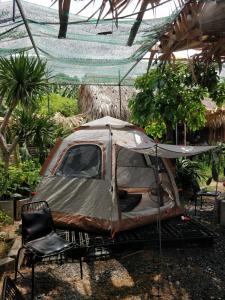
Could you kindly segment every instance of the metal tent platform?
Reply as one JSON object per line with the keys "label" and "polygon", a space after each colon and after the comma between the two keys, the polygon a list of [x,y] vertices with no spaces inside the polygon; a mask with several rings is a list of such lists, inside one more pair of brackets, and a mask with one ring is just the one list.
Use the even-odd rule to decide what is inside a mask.
{"label": "metal tent platform", "polygon": [[[93,233],[75,230],[58,230],[58,233],[69,241],[75,242],[78,248],[86,249],[86,259],[101,259],[110,257],[117,253],[130,248],[139,248],[144,246],[157,247],[159,244],[159,233],[157,224],[151,224],[146,226],[141,227],[131,230],[118,233],[113,239],[109,234]],[[162,245],[165,247],[173,246],[180,247],[186,247],[195,244],[199,246],[208,246],[212,244],[216,235],[214,231],[210,230],[198,221],[192,219],[185,221],[179,217],[161,222],[161,233]]]}

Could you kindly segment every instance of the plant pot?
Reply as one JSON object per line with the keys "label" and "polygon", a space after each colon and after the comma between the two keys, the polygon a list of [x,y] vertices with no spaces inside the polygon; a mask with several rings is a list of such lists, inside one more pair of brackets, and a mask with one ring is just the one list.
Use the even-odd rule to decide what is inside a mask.
{"label": "plant pot", "polygon": [[2,210],[4,212],[13,219],[14,219],[14,202],[11,198],[11,200],[0,200],[0,210]]}
{"label": "plant pot", "polygon": [[21,220],[21,210],[22,206],[30,201],[30,198],[24,198],[26,199],[14,200],[14,219],[17,221]]}

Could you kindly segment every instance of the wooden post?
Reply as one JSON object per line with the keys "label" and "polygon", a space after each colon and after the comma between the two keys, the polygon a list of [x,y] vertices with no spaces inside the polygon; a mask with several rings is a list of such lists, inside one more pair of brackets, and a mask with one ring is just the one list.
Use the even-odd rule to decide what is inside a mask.
{"label": "wooden post", "polygon": [[40,57],[36,46],[30,29],[29,25],[25,16],[25,14],[22,6],[20,0],[15,0],[17,4],[19,10],[25,26],[29,37],[33,47],[38,59],[40,60]]}
{"label": "wooden post", "polygon": [[176,145],[178,145],[178,125],[176,122],[175,132],[176,138],[175,136],[176,141]]}
{"label": "wooden post", "polygon": [[120,74],[120,69],[119,71],[119,85],[118,83],[119,91],[119,96],[120,110],[120,118],[121,120],[122,112],[122,99],[121,88],[121,84],[120,79],[121,81]]}

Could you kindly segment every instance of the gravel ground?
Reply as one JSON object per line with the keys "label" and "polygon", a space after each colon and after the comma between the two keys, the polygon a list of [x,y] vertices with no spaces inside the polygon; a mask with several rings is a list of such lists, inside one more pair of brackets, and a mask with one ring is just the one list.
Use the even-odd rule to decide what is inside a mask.
{"label": "gravel ground", "polygon": [[[218,233],[214,245],[206,248],[196,246],[192,247],[174,248],[163,248],[161,257],[157,250],[149,247],[133,252],[131,250],[121,253],[120,257],[104,261],[98,261],[83,264],[84,270],[84,277],[81,281],[80,274],[79,263],[75,263],[59,265],[55,264],[38,266],[36,269],[36,291],[37,299],[49,300],[52,299],[58,300],[89,299],[120,299],[145,300],[149,299],[176,300],[205,300],[212,299],[219,300],[225,299],[225,230],[212,223],[213,217],[213,204],[211,200],[207,200],[202,209],[198,211],[198,215],[204,224]],[[25,279],[21,279],[19,283],[19,287],[25,294],[29,292],[30,282],[30,270],[23,270],[25,273]],[[193,212],[193,207],[190,206],[187,208]]]}

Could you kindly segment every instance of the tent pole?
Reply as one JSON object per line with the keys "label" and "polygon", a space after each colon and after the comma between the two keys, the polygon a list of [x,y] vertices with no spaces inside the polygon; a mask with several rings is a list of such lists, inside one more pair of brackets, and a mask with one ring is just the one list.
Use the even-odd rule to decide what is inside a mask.
{"label": "tent pole", "polygon": [[162,202],[163,199],[161,199],[160,184],[159,173],[159,169],[158,152],[158,144],[156,144],[156,174],[155,172],[156,176],[157,191],[158,201],[158,224],[159,242],[159,253],[161,256],[162,252],[162,248],[161,231],[161,215],[160,206]]}
{"label": "tent pole", "polygon": [[120,118],[121,120],[122,108],[122,100],[121,91],[121,87],[120,78],[121,80],[120,69],[119,72],[119,85],[118,83],[119,91],[119,96],[120,110]]}
{"label": "tent pole", "polygon": [[186,123],[184,123],[184,144],[186,147],[187,139],[187,130]]}
{"label": "tent pole", "polygon": [[[141,61],[142,57],[138,59],[135,63],[128,71],[122,78],[122,80],[121,78],[119,83],[121,86],[121,84],[124,80],[129,74],[136,66],[140,61]],[[146,51],[145,55],[147,53]]]}
{"label": "tent pole", "polygon": [[[115,180],[114,176],[116,176],[112,174],[116,173],[114,171],[113,158],[113,154],[112,139],[112,135],[113,135],[112,131],[111,124],[109,124],[109,134],[110,142],[110,146],[111,168],[111,185],[110,190],[112,197],[112,202],[111,219],[111,236],[113,235],[112,224],[113,224],[112,215],[114,210],[115,200],[115,183],[114,185]],[[114,177],[114,181],[113,183],[113,179]]]}
{"label": "tent pole", "polygon": [[[159,246],[158,261],[158,265],[160,269],[161,263],[162,247],[162,243],[161,226],[161,215],[160,206],[162,202],[160,188],[159,168],[158,153],[158,145],[156,142],[156,152],[155,150],[156,156],[156,161],[155,165],[156,171],[155,173],[156,177],[157,190],[158,202],[158,215],[157,222],[159,241]],[[160,278],[158,278],[158,298],[160,298]]]}
{"label": "tent pole", "polygon": [[35,43],[29,26],[22,6],[20,0],[15,0],[19,10],[25,26],[31,42],[35,52],[39,60],[40,60],[40,57]]}
{"label": "tent pole", "polygon": [[50,97],[49,92],[48,90],[47,102],[48,116],[50,113]]}
{"label": "tent pole", "polygon": [[175,136],[176,140],[176,145],[178,145],[178,126],[176,122],[175,132],[176,138]]}

